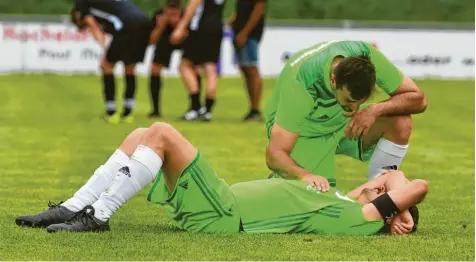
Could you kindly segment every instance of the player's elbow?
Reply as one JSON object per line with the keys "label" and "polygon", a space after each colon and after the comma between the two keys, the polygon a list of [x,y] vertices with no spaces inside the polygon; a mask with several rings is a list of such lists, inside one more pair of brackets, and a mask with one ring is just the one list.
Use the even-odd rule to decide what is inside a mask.
{"label": "player's elbow", "polygon": [[419,200],[418,202],[424,201],[423,200],[428,192],[429,188],[428,183],[426,180],[419,179],[415,179],[417,180],[411,181],[415,184],[417,192],[418,192]]}
{"label": "player's elbow", "polygon": [[427,107],[427,98],[423,92],[423,91],[420,90],[418,93],[419,105],[420,108],[419,113],[422,113],[426,111]]}

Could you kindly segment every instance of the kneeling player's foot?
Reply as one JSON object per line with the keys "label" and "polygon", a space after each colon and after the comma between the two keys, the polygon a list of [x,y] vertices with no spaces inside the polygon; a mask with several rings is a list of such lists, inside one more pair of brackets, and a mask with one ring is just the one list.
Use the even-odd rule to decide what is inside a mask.
{"label": "kneeling player's foot", "polygon": [[135,122],[135,119],[133,115],[130,114],[126,116],[122,116],[121,120],[122,120],[123,123],[130,124]]}
{"label": "kneeling player's foot", "polygon": [[200,115],[199,115],[198,111],[194,110],[189,110],[188,112],[184,114],[184,116],[180,119],[187,121],[193,121],[198,120]]}
{"label": "kneeling player's foot", "polygon": [[93,232],[106,231],[110,230],[109,221],[104,222],[94,217],[95,209],[91,206],[86,206],[83,210],[78,213],[74,218],[63,223],[50,225],[46,228],[47,232],[51,233],[61,231],[84,232]]}
{"label": "kneeling player's foot", "polygon": [[148,118],[160,118],[161,116],[160,112],[152,111],[154,112],[150,112],[148,115]]}
{"label": "kneeling player's foot", "polygon": [[119,114],[117,113],[110,115],[107,114],[103,116],[105,117],[103,117],[105,121],[106,122],[110,124],[119,124],[121,120],[121,118]]}
{"label": "kneeling player's foot", "polygon": [[255,111],[251,110],[244,118],[243,121],[263,121],[263,118],[260,112],[259,111]]}
{"label": "kneeling player's foot", "polygon": [[20,216],[15,219],[16,224],[20,226],[37,227],[46,227],[52,224],[61,223],[69,220],[74,217],[77,213],[70,210],[65,207],[60,205],[62,202],[55,204],[49,201],[48,205],[49,209],[34,215],[24,216]]}

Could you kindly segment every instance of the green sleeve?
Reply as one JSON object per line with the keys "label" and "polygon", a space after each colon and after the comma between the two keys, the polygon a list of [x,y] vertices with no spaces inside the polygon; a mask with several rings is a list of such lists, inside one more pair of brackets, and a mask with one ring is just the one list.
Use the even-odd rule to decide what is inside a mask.
{"label": "green sleeve", "polygon": [[280,84],[280,94],[276,114],[276,121],[278,125],[290,132],[297,133],[301,132],[302,125],[305,119],[311,112],[314,105],[314,101],[302,83],[295,79],[291,78],[288,78]]}
{"label": "green sleeve", "polygon": [[402,84],[404,75],[400,70],[396,67],[377,49],[372,45],[368,44],[370,51],[370,57],[372,62],[375,66],[376,72],[376,81],[377,85],[385,91],[389,95],[393,94],[400,86]]}

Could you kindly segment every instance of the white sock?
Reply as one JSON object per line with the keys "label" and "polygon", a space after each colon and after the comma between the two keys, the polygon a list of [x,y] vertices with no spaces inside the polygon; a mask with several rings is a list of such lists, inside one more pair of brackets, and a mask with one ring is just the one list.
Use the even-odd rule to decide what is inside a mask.
{"label": "white sock", "polygon": [[409,145],[398,145],[382,137],[377,144],[377,145],[370,160],[368,172],[368,179],[369,181],[377,177],[384,171],[390,169],[398,169],[405,155]]}
{"label": "white sock", "polygon": [[72,211],[76,212],[82,210],[85,206],[90,205],[96,201],[99,197],[101,193],[105,190],[111,185],[115,175],[120,168],[126,164],[129,158],[123,151],[117,149],[111,156],[104,165],[101,165],[94,173],[92,177],[88,180],[86,184],[79,189],[74,195],[74,196],[63,203],[62,205]]}
{"label": "white sock", "polygon": [[116,175],[112,184],[99,198],[93,205],[95,212],[94,216],[101,221],[107,221],[117,209],[118,209],[127,201],[150,183],[157,175],[161,167],[163,162],[159,155],[155,151],[148,147],[141,145],[139,145],[128,162]]}

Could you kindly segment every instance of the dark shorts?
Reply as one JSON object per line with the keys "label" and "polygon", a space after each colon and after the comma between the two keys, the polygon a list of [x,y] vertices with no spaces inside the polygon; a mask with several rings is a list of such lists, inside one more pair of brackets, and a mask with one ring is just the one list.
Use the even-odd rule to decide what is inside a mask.
{"label": "dark shorts", "polygon": [[169,34],[165,34],[161,36],[159,41],[156,45],[153,59],[153,63],[155,64],[162,65],[165,67],[169,67],[170,63],[171,56],[173,52],[173,51],[182,49],[182,45],[174,45],[170,43],[170,36]]}
{"label": "dark shorts", "polygon": [[210,33],[206,33],[198,31],[192,31],[187,39],[184,44],[183,49],[184,50],[182,58],[188,59],[195,65],[201,65],[207,63],[218,63],[223,35],[223,32]]}
{"label": "dark shorts", "polygon": [[249,38],[246,42],[243,48],[239,48],[234,44],[236,60],[241,67],[248,67],[257,66],[259,61],[259,40]]}
{"label": "dark shorts", "polygon": [[143,30],[132,33],[128,33],[118,34],[114,36],[108,48],[106,54],[106,60],[112,63],[122,62],[127,65],[139,63],[143,62],[148,44],[149,38],[149,30]]}

